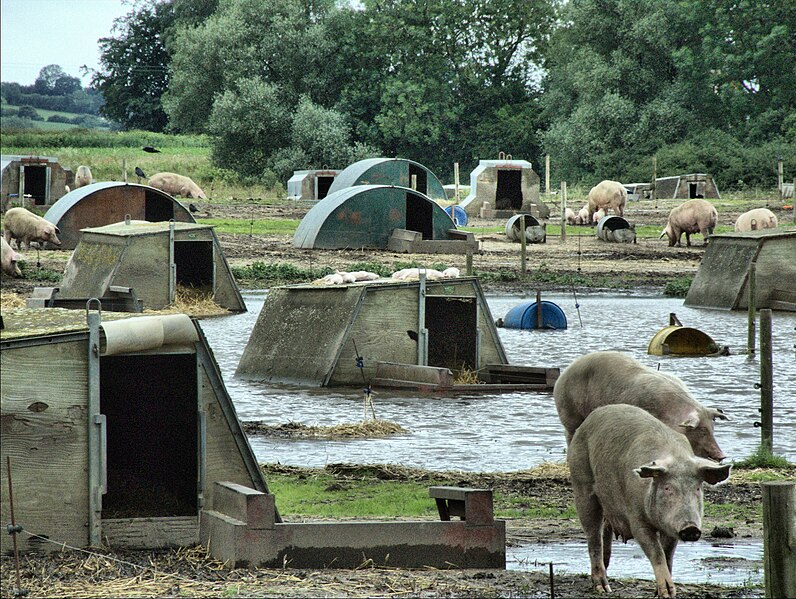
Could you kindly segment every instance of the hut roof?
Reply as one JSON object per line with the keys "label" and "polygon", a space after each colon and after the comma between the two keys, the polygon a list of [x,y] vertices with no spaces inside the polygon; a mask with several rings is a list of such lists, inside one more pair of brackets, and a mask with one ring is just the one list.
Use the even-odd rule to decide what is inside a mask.
{"label": "hut roof", "polygon": [[424,171],[427,179],[424,194],[435,200],[447,200],[446,195],[441,183],[433,172],[421,164],[411,160],[399,158],[371,158],[362,160],[348,166],[338,174],[329,189],[329,195],[351,186],[372,184],[393,185],[407,187],[411,186],[410,170],[415,169]]}
{"label": "hut roof", "polygon": [[[154,223],[146,222],[132,222],[128,224],[121,222],[103,226],[83,229],[82,231],[94,234],[109,235],[123,237],[153,235],[167,233],[170,229],[171,222],[158,222]],[[213,225],[194,223],[174,222],[175,230],[181,231],[192,230],[202,230],[213,229]]]}

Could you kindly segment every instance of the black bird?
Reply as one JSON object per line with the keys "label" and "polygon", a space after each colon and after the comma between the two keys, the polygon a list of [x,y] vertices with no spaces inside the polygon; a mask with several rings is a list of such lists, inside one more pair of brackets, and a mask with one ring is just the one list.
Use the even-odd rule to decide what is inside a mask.
{"label": "black bird", "polygon": [[157,149],[151,146],[146,146],[142,148],[143,150],[144,151],[150,153],[160,153],[160,150]]}
{"label": "black bird", "polygon": [[143,171],[140,167],[135,167],[135,175],[141,178],[147,178],[146,174]]}
{"label": "black bird", "polygon": [[194,213],[198,212],[198,208],[192,203],[190,203],[189,206],[189,211],[193,213]]}

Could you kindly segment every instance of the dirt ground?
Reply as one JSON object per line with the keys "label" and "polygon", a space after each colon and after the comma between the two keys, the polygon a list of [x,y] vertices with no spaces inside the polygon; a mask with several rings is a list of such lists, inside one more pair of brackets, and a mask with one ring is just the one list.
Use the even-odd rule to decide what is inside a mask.
{"label": "dirt ground", "polygon": [[[23,557],[21,586],[33,597],[64,596],[74,597],[151,596],[367,597],[378,596],[415,597],[551,597],[551,583],[547,564],[540,564],[529,572],[457,570],[403,570],[376,568],[366,562],[358,570],[225,570],[200,548],[179,551],[118,553],[104,550],[101,558],[67,551],[47,557],[33,555]],[[610,279],[629,289],[661,290],[668,280],[695,275],[704,252],[702,236],[692,236],[693,247],[668,247],[665,239],[641,238],[634,244],[606,243],[595,239],[593,227],[582,227],[580,235],[570,235],[565,242],[551,236],[546,243],[527,246],[527,271]],[[310,251],[293,248],[291,235],[218,235],[229,264],[237,267],[256,261],[288,263],[305,268],[331,267],[343,271],[356,262],[374,262],[391,266],[409,261],[458,267],[464,273],[466,264],[465,255],[411,255],[369,250]],[[571,503],[571,491],[566,478],[523,476],[498,481],[488,475],[462,476],[454,484],[512,489],[551,506]],[[24,251],[29,264],[25,280],[2,277],[3,304],[7,297],[27,298],[36,286],[57,286],[57,281],[36,278],[37,266],[62,273],[69,256],[69,251]],[[508,543],[515,544],[584,539],[577,521],[542,520],[508,521]],[[520,269],[520,244],[508,242],[502,233],[476,233],[482,248],[473,258],[474,270],[482,272]],[[280,205],[242,205],[200,204],[200,217],[252,219],[275,218],[301,218],[309,208],[287,203]],[[706,491],[706,500],[716,503],[760,504],[760,492],[758,483],[732,483]],[[761,597],[761,588],[685,584],[677,586],[679,598]],[[630,203],[625,216],[634,224],[664,227],[669,210],[680,201]],[[554,595],[565,599],[591,595],[591,584],[587,576],[554,573]],[[652,597],[656,593],[652,581],[613,580],[613,597]],[[762,523],[753,519],[746,521],[706,522],[705,535],[709,537],[713,526],[731,526],[739,538],[761,539]],[[523,285],[516,281],[485,284],[486,291],[521,292],[560,288],[553,275],[550,282]],[[2,556],[2,597],[11,597],[16,584],[13,558]],[[731,225],[737,216],[751,206],[734,206],[720,211],[720,224]],[[474,219],[467,224],[476,228],[502,227],[505,221]],[[781,221],[792,223],[792,215],[771,204]]]}

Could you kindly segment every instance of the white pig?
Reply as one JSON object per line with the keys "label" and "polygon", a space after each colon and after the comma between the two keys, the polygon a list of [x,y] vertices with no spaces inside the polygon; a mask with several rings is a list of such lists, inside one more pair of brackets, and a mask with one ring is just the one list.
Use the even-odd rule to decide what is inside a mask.
{"label": "white pig", "polygon": [[703,508],[702,482],[714,485],[726,480],[730,473],[730,464],[720,465],[694,455],[685,437],[673,431],[643,409],[626,404],[599,407],[590,414],[576,432],[568,449],[567,457],[577,513],[586,536],[591,565],[591,577],[596,591],[611,592],[606,571],[610,561],[612,536],[620,537],[625,541],[634,538],[652,564],[658,597],[675,597],[676,591],[672,578],[673,557],[678,541],[697,541],[701,535]]}
{"label": "white pig", "polygon": [[11,243],[11,239],[16,239],[18,248],[21,249],[24,244],[29,248],[32,241],[36,241],[40,244],[49,243],[60,246],[61,242],[57,236],[60,232],[57,226],[22,207],[11,208],[6,214],[3,223],[3,235],[7,243]]}
{"label": "white pig", "polygon": [[4,237],[0,237],[0,264],[2,272],[13,277],[22,277],[22,273],[17,263],[18,261],[22,261],[23,257],[14,250],[7,242]]}
{"label": "white pig", "polygon": [[691,247],[690,234],[699,233],[703,236],[706,245],[708,236],[712,235],[718,220],[717,210],[711,203],[703,199],[691,199],[672,209],[669,216],[667,226],[662,232],[659,238],[668,237],[670,246],[680,246],[680,239],[685,232],[688,247]]}
{"label": "white pig", "polygon": [[775,214],[767,208],[756,208],[748,211],[740,215],[736,221],[735,228],[735,232],[743,232],[771,228],[777,228],[778,224],[778,220]]}

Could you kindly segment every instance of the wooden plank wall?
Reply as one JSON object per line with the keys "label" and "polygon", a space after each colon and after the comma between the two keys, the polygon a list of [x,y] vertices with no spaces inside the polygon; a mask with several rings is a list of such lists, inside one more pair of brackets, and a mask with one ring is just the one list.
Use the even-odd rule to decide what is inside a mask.
{"label": "wooden plank wall", "polygon": [[[0,455],[2,459],[0,519],[3,523],[11,523],[6,462],[7,455],[11,458],[15,520],[27,531],[46,536],[53,541],[81,547],[88,544],[87,359],[87,340],[66,343],[5,349],[0,360],[0,412],[2,416]],[[18,545],[22,550],[37,549],[44,551],[58,550],[58,545],[33,541],[23,532],[18,537]],[[12,536],[0,533],[0,549],[4,553],[12,548]]]}

